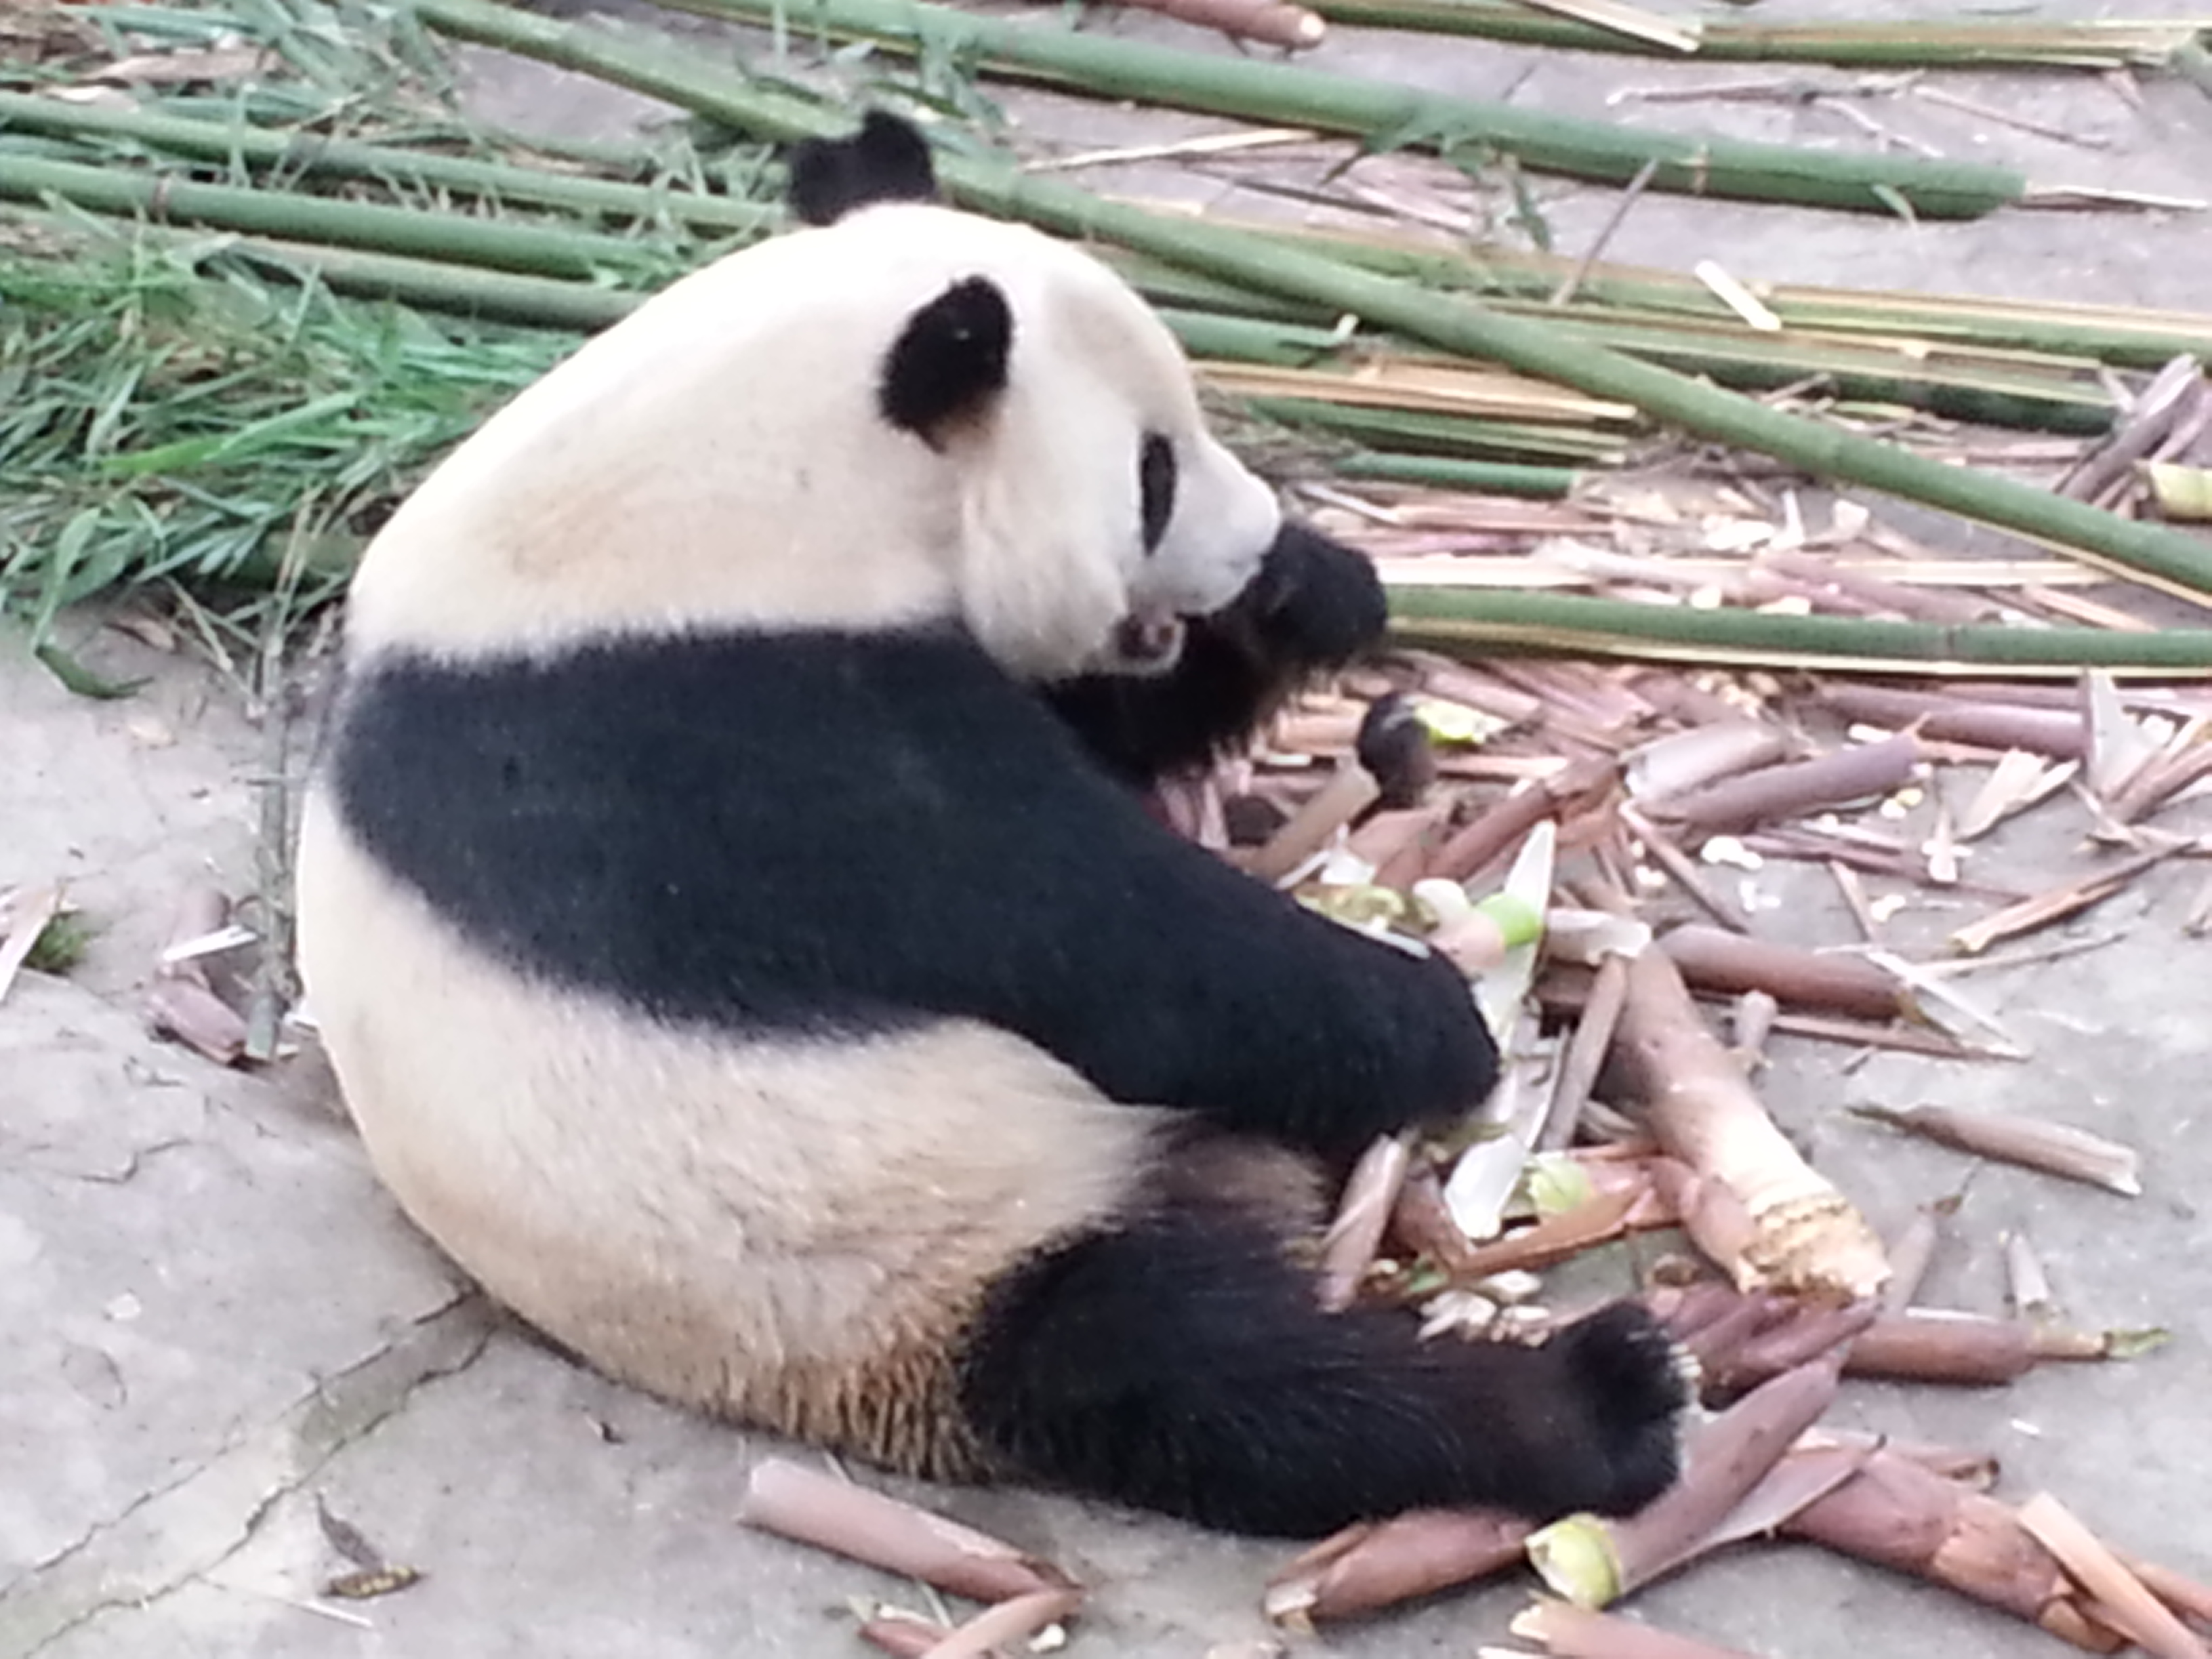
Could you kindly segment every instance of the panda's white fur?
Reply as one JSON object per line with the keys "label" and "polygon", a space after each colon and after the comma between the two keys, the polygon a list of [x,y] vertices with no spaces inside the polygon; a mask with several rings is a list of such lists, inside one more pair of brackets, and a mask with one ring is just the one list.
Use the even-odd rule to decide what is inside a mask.
{"label": "panda's white fur", "polygon": [[[1190,762],[1250,726],[1284,686],[1380,631],[1380,589],[1358,558],[1283,521],[1273,496],[1206,430],[1185,361],[1159,319],[1096,260],[1034,233],[915,202],[867,202],[872,169],[921,150],[908,131],[875,123],[829,161],[855,169],[850,214],[731,256],[659,295],[491,417],[396,514],[368,551],[349,597],[344,679],[298,846],[298,951],[313,1012],[375,1166],[409,1214],[500,1300],[597,1366],[671,1399],[932,1475],[1028,1478],[1247,1529],[1300,1533],[1419,1503],[1501,1501],[1537,1512],[1639,1500],[1671,1476],[1678,1384],[1664,1341],[1624,1310],[1536,1351],[1420,1347],[1389,1314],[1322,1317],[1279,1245],[1306,1216],[1252,1194],[1296,1194],[1378,1133],[1466,1109],[1489,1086],[1495,1055],[1457,979],[1308,915],[1158,827],[1124,785]],[[1166,620],[1189,629],[1180,662],[1151,654]]]}
{"label": "panda's white fur", "polygon": [[[364,562],[349,595],[349,635],[356,652],[393,641],[463,654],[629,630],[648,633],[736,625],[878,627],[958,615],[1009,670],[1042,680],[1113,662],[1114,627],[1134,611],[1197,615],[1217,610],[1247,585],[1273,538],[1279,514],[1273,495],[1206,430],[1188,369],[1171,333],[1121,281],[1090,257],[1030,229],[920,204],[892,203],[757,245],[685,278],[592,342],[497,413],[397,511]],[[882,351],[904,319],[953,282],[981,276],[1000,288],[1018,320],[1023,368],[988,427],[952,435],[957,465],[875,415]],[[1176,511],[1156,554],[1139,545],[1134,468],[1099,465],[1143,428],[1169,434],[1181,452]]]}
{"label": "panda's white fur", "polygon": [[[814,1042],[730,1043],[642,1022],[599,999],[531,982],[475,948],[354,845],[323,798],[307,809],[299,855],[300,948],[325,1042],[378,1171],[412,1218],[507,1306],[613,1375],[673,1400],[944,1475],[976,1473],[976,1450],[941,1425],[910,1445],[906,1425],[872,1421],[875,1401],[938,1398],[958,1328],[984,1287],[1042,1247],[1127,1205],[1159,1115],[1112,1103],[1035,1046],[973,1022],[828,1051]],[[650,1103],[652,1133],[637,1133],[640,1102]]]}

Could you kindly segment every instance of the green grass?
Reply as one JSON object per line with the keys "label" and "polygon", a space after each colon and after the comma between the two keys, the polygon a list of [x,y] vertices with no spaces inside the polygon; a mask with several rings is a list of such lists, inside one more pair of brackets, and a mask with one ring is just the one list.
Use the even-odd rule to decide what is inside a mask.
{"label": "green grass", "polygon": [[24,959],[24,965],[34,971],[58,977],[65,975],[81,964],[97,929],[88,917],[73,909],[64,909],[46,923]]}
{"label": "green grass", "polygon": [[[272,53],[266,76],[153,94],[141,106],[155,132],[180,116],[238,141],[180,152],[153,143],[127,118],[44,129],[35,116],[85,114],[77,106],[0,111],[0,179],[15,173],[20,205],[0,209],[0,615],[28,628],[28,647],[89,696],[107,692],[52,639],[53,619],[70,605],[111,591],[151,585],[246,639],[283,587],[295,617],[330,595],[397,501],[487,414],[565,356],[620,295],[647,293],[772,225],[780,212],[770,149],[679,121],[630,143],[591,147],[523,139],[471,123],[456,112],[446,46],[427,37],[407,9],[343,0],[219,0],[219,3],[84,8],[81,33],[106,52],[0,74],[0,88],[65,79],[101,55],[250,42]],[[498,274],[459,263],[437,293],[365,298],[332,289],[386,287],[338,221],[411,208],[422,234],[461,240],[438,257],[465,262],[468,246],[500,240],[563,256],[575,301],[564,322],[517,327],[483,299]],[[33,171],[49,162],[77,163],[74,177],[150,187],[170,223],[149,228],[127,202],[72,198],[69,179],[39,185]],[[255,212],[301,208],[308,228],[276,233],[323,245],[287,252],[222,217],[240,204]],[[699,223],[671,216],[670,203],[695,204]]]}
{"label": "green grass", "polygon": [[0,244],[0,453],[9,456],[8,489],[0,493],[0,600],[27,621],[40,641],[59,609],[123,583],[176,580],[197,587],[265,586],[288,549],[296,549],[308,586],[336,578],[403,494],[488,412],[573,348],[574,336],[431,319],[401,307],[338,300],[324,289],[268,282],[226,258],[222,238],[189,241],[82,235],[64,249],[36,232]]}

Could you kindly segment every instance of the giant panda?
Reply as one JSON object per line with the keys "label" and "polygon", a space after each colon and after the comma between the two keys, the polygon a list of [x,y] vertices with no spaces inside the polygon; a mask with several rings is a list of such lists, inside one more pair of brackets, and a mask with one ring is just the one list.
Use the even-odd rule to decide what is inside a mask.
{"label": "giant panda", "polygon": [[930,1478],[1026,1482],[1254,1534],[1306,1535],[1421,1505],[1499,1504],[1534,1516],[1639,1506],[1674,1477],[1682,1387],[1668,1343],[1632,1306],[1611,1306],[1536,1346],[1417,1341],[1411,1321],[1381,1309],[1324,1315],[1291,1247],[1322,1190],[1375,1136],[1464,1114],[1493,1084],[1496,1054],[1460,975],[1324,921],[1160,825],[1144,787],[1236,741],[1290,684],[1371,644],[1385,621],[1380,585],[1363,558],[1294,522],[1204,426],[1189,368],[1164,324],[1101,262],[1036,232],[936,205],[926,141],[882,115],[793,158],[797,228],[679,281],[497,411],[405,501],[369,547],[349,593],[342,674],[298,845],[298,946],[309,1005],[374,1167],[410,1217],[498,1300],[590,1364],[672,1401]]}

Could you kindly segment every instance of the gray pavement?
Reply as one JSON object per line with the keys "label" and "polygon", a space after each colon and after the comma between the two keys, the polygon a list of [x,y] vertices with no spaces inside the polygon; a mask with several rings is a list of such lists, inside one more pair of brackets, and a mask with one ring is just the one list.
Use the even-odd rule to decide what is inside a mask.
{"label": "gray pavement", "polygon": [[[104,671],[153,677],[128,703],[74,700],[13,652],[0,652],[0,885],[64,878],[102,930],[68,981],[26,975],[0,1006],[0,1656],[348,1659],[672,1658],[854,1654],[850,1598],[918,1601],[910,1586],[734,1523],[746,1470],[778,1444],[694,1419],[585,1373],[471,1299],[376,1188],[312,1054],[254,1077],[222,1070],[144,1034],[138,997],[178,893],[198,881],[249,889],[259,739],[228,683],[76,618],[70,630]],[[2172,1327],[2170,1347],[2129,1365],[2050,1367],[1996,1392],[1850,1385],[1841,1420],[1999,1452],[2009,1495],[2049,1489],[2117,1543],[2212,1577],[2212,945],[2179,928],[2202,867],[2162,869],[2054,938],[2115,937],[2084,955],[1974,976],[1973,990],[2035,1054],[2027,1064],[1966,1066],[1783,1043],[1765,1091],[1780,1119],[1887,1231],[1933,1198],[1966,1192],[1925,1299],[1988,1310],[2001,1305],[2001,1235],[2025,1228],[2079,1324]],[[2212,308],[2212,230],[2200,216],[2008,215],[1977,224],[1913,227],[1778,210],[1649,199],[1629,219],[1618,254],[1678,267],[1712,256],[1745,276]],[[1054,1559],[1096,1588],[1071,1652],[1198,1659],[1212,1644],[1261,1635],[1259,1586],[1290,1552],[1016,1491],[921,1492],[930,1503]],[[1923,1653],[1978,1659],[2061,1650],[2051,1639],[1938,1592],[1796,1546],[1746,1550],[1639,1596],[1634,1612],[1778,1659]],[[2185,85],[2145,82],[2140,107],[2097,77],[1989,76],[1948,83],[2109,145],[2087,149],[1896,100],[1880,118],[1953,153],[2012,156],[2052,179],[2177,192],[2212,191],[2212,101]],[[2146,1195],[2133,1201],[1906,1141],[1844,1114],[1864,1100],[2020,1109],[2083,1124],[2143,1149]],[[1746,79],[1753,66],[1686,66],[1342,33],[1320,61],[1595,113],[1612,88]],[[1524,1583],[1462,1595],[1298,1646],[1348,1656],[1472,1655],[1524,1601]],[[618,131],[637,105],[477,57],[477,98],[493,113],[580,130]],[[2030,889],[2080,872],[2082,813],[2062,799],[1975,853],[1982,872]],[[1868,142],[1820,109],[1703,102],[1629,106],[1626,118],[1798,141]],[[343,1561],[318,1525],[317,1498],[424,1579],[403,1595],[355,1605],[315,1599]],[[1848,937],[1824,877],[1773,868],[1752,879],[1776,934],[1826,943]],[[1095,140],[1166,137],[1213,124],[1036,99],[1020,105],[1035,128]],[[1544,184],[1548,215],[1570,252],[1606,215],[1607,193]],[[1957,915],[1926,902],[1893,924],[1902,946],[1932,952]]]}

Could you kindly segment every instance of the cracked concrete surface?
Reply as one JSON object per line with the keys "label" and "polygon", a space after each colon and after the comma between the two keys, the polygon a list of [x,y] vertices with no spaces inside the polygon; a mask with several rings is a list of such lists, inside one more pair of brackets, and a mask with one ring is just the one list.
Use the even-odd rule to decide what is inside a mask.
{"label": "cracked concrete surface", "polygon": [[[149,683],[125,704],[72,700],[8,645],[0,654],[0,884],[64,878],[101,931],[68,982],[26,975],[0,1006],[0,1659],[589,1656],[855,1654],[848,1598],[918,1599],[908,1585],[733,1524],[745,1472],[775,1443],[695,1419],[586,1374],[476,1303],[375,1188],[312,1054],[255,1077],[222,1071],[144,1034],[137,1000],[179,892],[197,880],[250,887],[258,738],[218,676],[74,618],[70,640],[104,672]],[[1784,1043],[1765,1092],[1788,1127],[1887,1231],[1929,1199],[1966,1193],[1925,1299],[1987,1310],[1999,1304],[2001,1235],[2026,1229],[2079,1324],[2172,1327],[2169,1348],[2130,1365],[2049,1367],[2000,1392],[1850,1385],[1844,1421],[1999,1451],[2015,1497],[2047,1486],[2118,1543],[2212,1576],[2206,1352],[2212,1333],[2212,1133],[2203,1085],[2212,1071],[2212,946],[2179,930],[2201,871],[2165,867],[2057,938],[2113,937],[2084,955],[1975,975],[1972,989],[2037,1055],[2029,1065],[1970,1066]],[[2212,229],[2193,216],[2007,215],[1975,225],[1914,226],[1654,197],[1638,205],[1615,252],[1678,268],[1710,255],[1746,276],[2212,307]],[[919,1493],[933,1504],[1056,1559],[1097,1589],[1073,1651],[1178,1659],[1259,1633],[1258,1586],[1290,1552],[1014,1491]],[[1653,1620],[1780,1659],[1912,1651],[1982,1659],[2061,1650],[2049,1639],[1950,1596],[1799,1547],[1741,1552],[1638,1598]],[[1931,106],[1883,106],[1882,119],[1949,150],[2021,160],[2040,177],[2183,191],[2212,185],[2212,103],[2180,84],[2148,84],[2139,107],[2094,77],[1962,76],[1962,89],[2111,143],[2071,147]],[[2100,1129],[2144,1148],[2147,1195],[2134,1202],[1906,1141],[1845,1115],[1862,1100],[2021,1108]],[[1662,64],[1345,33],[1319,61],[1604,114],[1612,88],[1742,80],[1753,66]],[[1393,1659],[1499,1641],[1522,1589],[1462,1594],[1310,1644],[1332,1653]],[[504,118],[611,134],[650,106],[479,54],[471,59],[483,105]],[[1976,873],[2029,887],[2080,869],[2080,813],[2059,800],[1974,855]],[[1711,102],[1625,106],[1626,118],[1778,139],[1863,142],[1818,110]],[[317,1599],[340,1560],[317,1522],[318,1498],[424,1579],[404,1595],[352,1607]],[[1218,123],[1024,96],[1011,100],[1035,126],[1086,143],[1168,137]],[[1778,868],[1750,880],[1763,929],[1812,942],[1846,938],[1822,880]],[[1609,207],[1607,192],[1537,184],[1563,248],[1575,252]],[[1890,929],[1907,953],[1933,951],[1958,914],[1921,894]],[[1213,186],[1173,181],[1193,195],[1253,205]],[[1873,9],[1825,0],[1791,16]],[[1625,1286],[1626,1262],[1586,1273]]]}
{"label": "cracked concrete surface", "polygon": [[0,1592],[0,1644],[27,1655],[116,1650],[100,1625],[109,1615],[142,1615],[194,1580],[218,1582],[221,1571],[252,1538],[270,1510],[318,1476],[333,1456],[406,1407],[418,1387],[462,1369],[482,1352],[490,1332],[487,1315],[473,1297],[455,1298],[358,1363],[323,1381],[271,1422],[250,1429],[200,1464],[149,1493],[33,1569],[22,1583]]}

